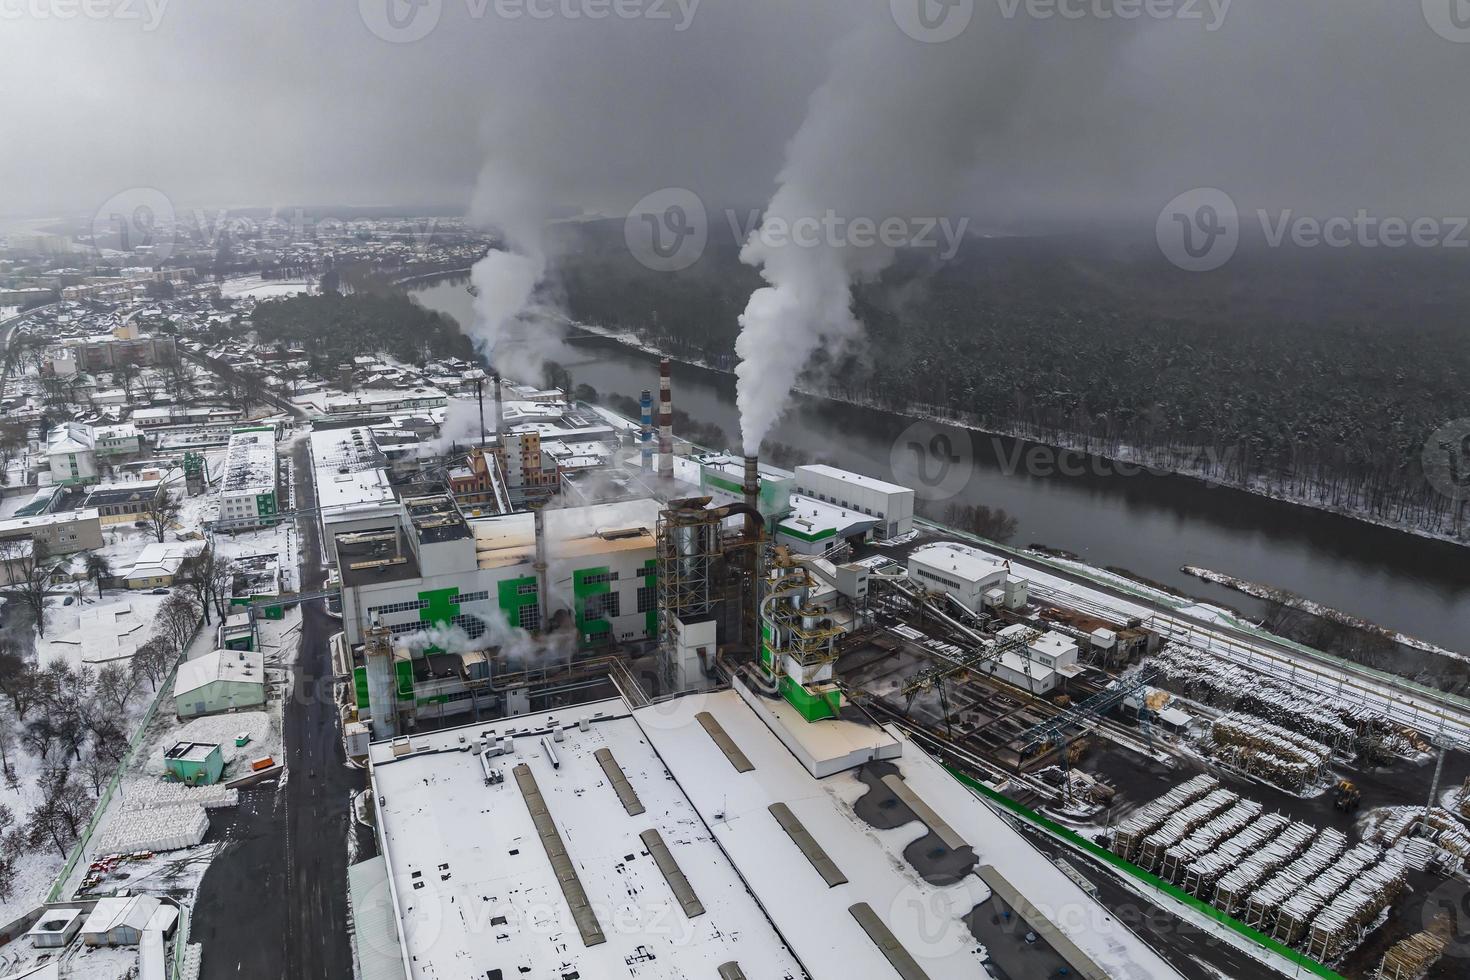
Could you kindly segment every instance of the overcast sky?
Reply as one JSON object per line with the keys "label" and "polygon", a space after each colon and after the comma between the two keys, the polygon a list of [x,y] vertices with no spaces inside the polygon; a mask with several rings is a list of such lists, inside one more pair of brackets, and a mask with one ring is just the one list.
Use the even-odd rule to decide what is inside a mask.
{"label": "overcast sky", "polygon": [[[1470,43],[1457,43],[1454,22],[1435,13],[1452,0],[1238,0],[1177,0],[1189,16],[1100,19],[1093,0],[1060,0],[1085,17],[1037,19],[1045,0],[974,0],[970,24],[954,39],[930,44],[902,33],[888,0],[701,0],[618,0],[624,8],[669,15],[568,19],[556,6],[585,13],[609,9],[609,0],[417,0],[330,0],[10,0],[0,0],[0,215],[79,214],[130,187],[158,187],[180,208],[213,205],[467,205],[489,154],[522,169],[559,202],[616,212],[661,186],[691,187],[713,204],[762,205],[771,195],[791,140],[841,41],[862,18],[892,23],[894,60],[862,48],[877,78],[917,57],[962,59],[968,69],[934,76],[964,86],[971,104],[955,116],[956,138],[975,148],[957,206],[983,223],[1153,214],[1178,192],[1201,186],[1223,187],[1246,209],[1261,207],[1352,214],[1358,207],[1397,215],[1461,215],[1470,210]],[[520,2],[544,4],[554,16],[509,18]],[[916,162],[936,148],[912,145]],[[425,37],[403,41],[436,18]]]}

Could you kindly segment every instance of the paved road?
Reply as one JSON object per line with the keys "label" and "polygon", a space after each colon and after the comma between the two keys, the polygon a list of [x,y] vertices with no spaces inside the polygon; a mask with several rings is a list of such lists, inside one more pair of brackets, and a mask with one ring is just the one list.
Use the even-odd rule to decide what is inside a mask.
{"label": "paved road", "polygon": [[[230,843],[206,875],[196,905],[195,938],[204,943],[203,980],[286,977],[316,980],[352,980],[352,953],[348,936],[347,873],[350,838],[354,852],[365,858],[373,853],[372,835],[351,819],[351,797],[366,785],[363,772],[346,767],[337,712],[332,696],[332,670],[327,642],[340,625],[326,613],[322,599],[304,604],[301,644],[283,717],[287,770],[284,787],[252,790],[223,831]],[[318,589],[324,578],[316,525],[308,516],[299,523],[302,590]],[[306,510],[316,505],[306,444],[302,442],[295,451],[297,507]]]}

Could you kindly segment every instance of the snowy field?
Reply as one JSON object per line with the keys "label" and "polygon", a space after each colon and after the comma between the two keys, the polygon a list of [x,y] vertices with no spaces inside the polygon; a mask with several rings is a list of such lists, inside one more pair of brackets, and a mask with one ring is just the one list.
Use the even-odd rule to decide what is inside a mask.
{"label": "snowy field", "polygon": [[315,281],[301,280],[263,280],[258,277],[245,277],[228,280],[221,284],[221,297],[231,299],[244,298],[265,299],[285,297],[301,293],[314,294],[319,290]]}

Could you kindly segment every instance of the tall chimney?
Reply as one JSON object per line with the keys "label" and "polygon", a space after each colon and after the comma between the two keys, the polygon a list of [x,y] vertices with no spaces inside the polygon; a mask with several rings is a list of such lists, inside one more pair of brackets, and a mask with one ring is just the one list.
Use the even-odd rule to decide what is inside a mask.
{"label": "tall chimney", "polygon": [[660,364],[660,397],[658,421],[659,429],[659,445],[658,474],[661,479],[673,479],[673,415],[671,385],[671,358],[664,357]]}
{"label": "tall chimney", "polygon": [[640,402],[641,416],[640,444],[641,448],[641,469],[645,472],[651,472],[653,467],[654,444],[653,439],[652,395],[650,389],[643,389]]}
{"label": "tall chimney", "polygon": [[759,509],[760,480],[758,466],[758,457],[749,455],[744,458],[744,477],[742,489],[745,505],[755,509]]}
{"label": "tall chimney", "polygon": [[501,378],[497,370],[492,376],[492,392],[494,400],[494,433],[498,437],[504,425],[502,405]]}

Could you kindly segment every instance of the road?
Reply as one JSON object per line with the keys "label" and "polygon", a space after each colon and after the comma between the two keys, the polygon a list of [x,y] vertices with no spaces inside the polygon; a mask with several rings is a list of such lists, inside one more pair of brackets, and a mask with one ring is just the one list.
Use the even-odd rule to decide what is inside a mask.
{"label": "road", "polygon": [[[370,833],[351,818],[351,797],[365,787],[365,774],[345,764],[327,639],[340,628],[320,599],[303,604],[301,644],[282,714],[287,768],[283,786],[247,791],[237,812],[220,828],[229,843],[205,876],[195,908],[194,939],[204,943],[203,980],[237,980],[241,977],[285,977],[318,980],[353,980],[353,959],[348,930],[347,871],[350,855],[371,856],[375,846]],[[315,522],[307,516],[298,523],[301,589],[318,589],[325,577]],[[294,451],[297,507],[305,511],[316,507],[307,445],[303,440]]]}

